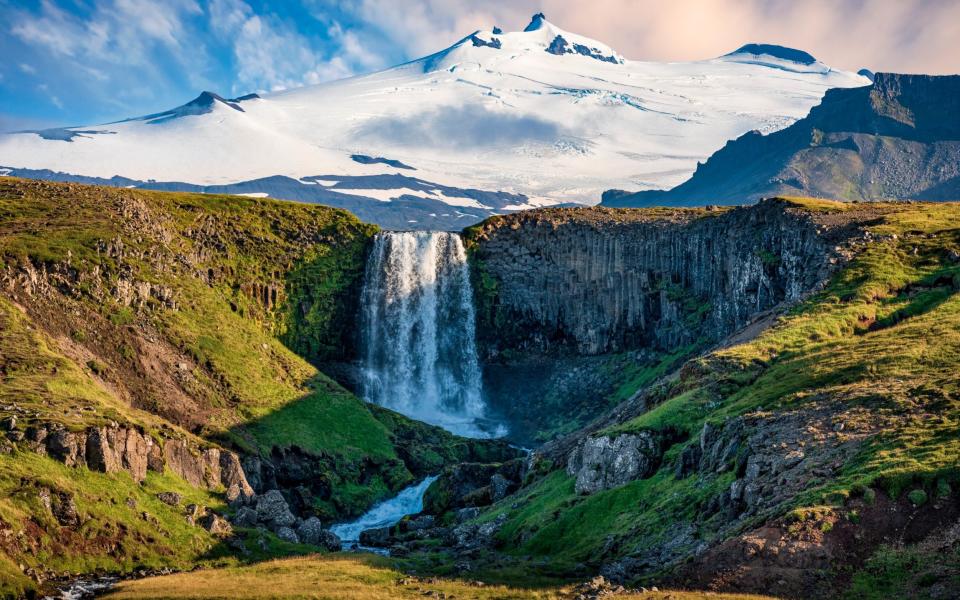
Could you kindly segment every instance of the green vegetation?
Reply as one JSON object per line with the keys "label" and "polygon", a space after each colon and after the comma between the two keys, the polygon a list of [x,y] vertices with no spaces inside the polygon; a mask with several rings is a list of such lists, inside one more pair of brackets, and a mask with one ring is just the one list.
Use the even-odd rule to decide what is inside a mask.
{"label": "green vegetation", "polygon": [[602,414],[628,399],[674,369],[693,354],[699,344],[690,344],[671,353],[660,353],[649,351],[640,356],[633,352],[624,352],[591,359],[582,359],[575,362],[575,368],[589,372],[590,391],[586,391],[577,386],[565,386],[562,377],[559,385],[550,387],[537,398],[536,410],[527,417],[537,428],[534,439],[539,442],[545,442],[583,427]]}
{"label": "green vegetation", "polygon": [[[0,252],[9,268],[63,272],[65,263],[80,275],[61,284],[68,291],[43,299],[26,296],[25,328],[50,334],[51,351],[63,365],[79,361],[90,375],[104,380],[105,387],[77,373],[75,387],[91,388],[91,415],[111,406],[110,418],[139,423],[148,418],[114,397],[116,388],[137,407],[249,452],[268,454],[273,446],[298,448],[328,461],[333,483],[338,483],[337,468],[356,475],[361,463],[383,466],[367,493],[345,492],[347,499],[334,499],[334,514],[354,514],[413,478],[397,455],[388,430],[365,404],[321,373],[308,360],[349,359],[353,319],[368,242],[376,230],[346,212],[322,206],[224,196],[150,192],[5,179],[0,184]],[[74,409],[77,400],[65,394],[52,402],[49,379],[28,345],[22,348],[23,372],[39,378],[33,406],[51,418]],[[24,392],[11,380],[0,386],[0,396],[19,400]],[[71,375],[66,366],[55,370],[61,380]],[[73,343],[67,347],[57,339],[65,334]]]}
{"label": "green vegetation", "polygon": [[[150,436],[197,436],[256,455],[296,447],[316,469],[316,479],[331,490],[310,500],[326,522],[359,513],[413,480],[481,447],[369,406],[317,370],[310,360],[349,359],[356,298],[367,246],[376,229],[343,211],[322,206],[225,196],[151,192],[2,178],[0,182],[0,264],[8,286],[0,300],[0,418],[16,417],[11,443],[1,439],[0,477],[0,532],[25,530],[36,542],[0,545],[0,575],[13,586],[30,586],[18,564],[75,572],[169,566],[184,568],[227,555],[202,529],[188,526],[182,513],[158,503],[153,493],[173,489],[205,506],[223,508],[220,497],[191,489],[171,476],[150,475],[140,487],[125,473],[107,475],[67,467],[29,452],[24,434],[31,426],[58,423],[75,430],[115,422],[140,426]],[[42,513],[30,491],[40,485],[70,493],[86,519],[77,532],[48,523],[35,533],[30,516]],[[302,551],[267,535],[266,550],[255,543],[246,550],[252,558]]]}
{"label": "green vegetation", "polygon": [[[705,423],[719,424],[729,418],[754,411],[768,413],[828,403],[848,425],[873,428],[855,455],[842,466],[837,477],[811,481],[806,491],[779,508],[783,512],[828,501],[841,504],[852,492],[874,497],[874,485],[896,498],[913,489],[908,499],[916,505],[960,480],[960,328],[960,262],[955,257],[960,250],[960,204],[887,204],[874,206],[880,217],[870,228],[872,239],[823,291],[796,306],[774,326],[751,341],[689,361],[674,379],[660,381],[656,407],[603,433],[614,434],[645,429],[686,433],[694,441]],[[710,540],[715,533],[713,521],[697,517],[705,502],[728,486],[735,474],[699,474],[680,480],[673,473],[685,442],[669,448],[659,471],[650,478],[586,497],[575,496],[571,479],[560,470],[536,482],[482,517],[505,513],[509,518],[499,535],[500,541],[517,556],[538,555],[566,565],[591,560],[613,546],[620,555],[639,552],[660,542],[687,523],[696,525],[698,539]],[[851,206],[820,200],[791,199],[796,207],[824,213],[846,211]]]}
{"label": "green vegetation", "polygon": [[851,600],[885,600],[891,598],[924,598],[947,597],[960,586],[960,549],[955,548],[938,551],[932,549],[898,548],[885,546],[870,557],[864,567],[853,574],[850,587],[842,597]]}
{"label": "green vegetation", "polygon": [[[127,572],[141,568],[177,567],[188,568],[202,559],[225,554],[217,542],[204,529],[187,524],[183,508],[171,507],[159,501],[154,494],[163,491],[174,491],[183,495],[184,504],[193,503],[223,509],[222,501],[209,493],[193,488],[175,476],[150,473],[142,486],[125,473],[105,474],[67,467],[58,462],[31,452],[15,452],[8,455],[0,455],[0,530],[10,531],[17,539],[9,541],[26,551],[17,552],[14,558],[0,558],[0,573],[4,573],[5,566],[17,561],[29,568],[63,574],[94,571]],[[41,489],[54,494],[67,494],[75,503],[81,526],[64,528],[40,500]],[[16,591],[35,589],[35,583],[16,568],[0,578],[0,597],[20,595]]]}

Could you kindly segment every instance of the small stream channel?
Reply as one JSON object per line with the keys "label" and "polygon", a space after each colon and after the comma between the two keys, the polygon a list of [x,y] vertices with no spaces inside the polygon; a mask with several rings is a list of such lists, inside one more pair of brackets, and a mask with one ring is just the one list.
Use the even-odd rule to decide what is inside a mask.
{"label": "small stream channel", "polygon": [[365,514],[353,521],[334,525],[330,528],[341,540],[346,548],[367,550],[383,554],[383,549],[366,548],[359,546],[359,537],[361,532],[368,529],[387,527],[397,523],[406,515],[415,514],[422,511],[424,494],[431,484],[436,480],[438,476],[430,476],[418,483],[404,489],[395,496],[376,505]]}

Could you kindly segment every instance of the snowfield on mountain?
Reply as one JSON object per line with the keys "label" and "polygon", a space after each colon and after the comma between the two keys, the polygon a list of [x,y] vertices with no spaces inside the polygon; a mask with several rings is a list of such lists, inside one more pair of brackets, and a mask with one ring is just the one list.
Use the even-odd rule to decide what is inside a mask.
{"label": "snowfield on mountain", "polygon": [[377,73],[282,92],[227,99],[207,91],[181,108],[109,124],[16,133],[0,136],[0,172],[138,187],[255,194],[320,202],[354,210],[360,217],[391,227],[458,228],[495,213],[566,202],[596,203],[604,189],[640,190],[670,188],[689,178],[698,164],[728,141],[754,129],[766,133],[784,128],[808,113],[829,88],[870,85],[867,77],[830,68],[802,51],[754,43],[719,58],[691,62],[661,63],[630,60],[600,42],[564,31],[537,14],[524,31],[503,33],[497,28],[470,34],[445,50]]}

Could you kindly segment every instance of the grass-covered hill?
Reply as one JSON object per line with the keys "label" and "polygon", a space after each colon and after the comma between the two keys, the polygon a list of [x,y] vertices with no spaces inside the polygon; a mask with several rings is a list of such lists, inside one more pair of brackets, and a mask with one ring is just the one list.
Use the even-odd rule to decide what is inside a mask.
{"label": "grass-covered hill", "polygon": [[[258,199],[151,192],[0,178],[0,430],[0,594],[33,589],[39,580],[68,573],[193,566],[199,561],[234,554],[264,556],[287,547],[268,534],[267,545],[251,549],[228,548],[204,529],[188,525],[182,507],[190,503],[228,512],[222,488],[190,485],[167,468],[146,470],[142,483],[124,454],[122,469],[73,467],[92,446],[50,445],[54,431],[65,441],[86,431],[136,431],[138,443],[184,440],[191,452],[218,446],[238,452],[254,488],[280,487],[304,514],[317,514],[325,523],[362,512],[376,501],[450,461],[466,458],[484,459],[484,449],[503,449],[469,442],[362,402],[313,366],[329,359],[350,359],[355,353],[352,326],[368,243],[377,229],[338,209]],[[181,506],[169,506],[156,498],[164,490],[182,494]]]}
{"label": "grass-covered hill", "polygon": [[709,589],[763,592],[792,597],[835,597],[843,593],[860,598],[954,597],[960,590],[960,227],[960,203],[853,204],[804,199],[785,199],[791,208],[858,226],[849,244],[850,257],[822,290],[734,334],[711,351],[687,361],[668,374],[638,388],[632,398],[585,430],[537,450],[525,486],[483,512],[478,521],[498,527],[493,552],[474,565],[502,577],[599,572],[628,581],[663,581]]}

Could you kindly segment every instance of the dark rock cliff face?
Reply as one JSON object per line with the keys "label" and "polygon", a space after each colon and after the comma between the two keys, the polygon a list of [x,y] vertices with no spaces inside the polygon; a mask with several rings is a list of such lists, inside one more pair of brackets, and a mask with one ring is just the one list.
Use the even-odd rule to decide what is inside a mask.
{"label": "dark rock cliff face", "polygon": [[846,242],[860,230],[858,211],[816,210],[784,199],[771,199],[752,206],[733,209],[663,209],[631,210],[602,208],[547,209],[494,218],[464,231],[472,265],[477,308],[477,338],[484,371],[484,390],[489,406],[509,425],[511,440],[528,447],[560,437],[587,425],[676,368],[684,360],[739,331],[748,336],[762,329],[775,311],[820,288],[832,270],[849,254]]}
{"label": "dark rock cliff face", "polygon": [[702,340],[716,340],[745,325],[753,316],[782,302],[796,300],[826,278],[831,247],[815,221],[782,201],[770,200],[754,207],[731,210],[638,212],[603,209],[564,209],[537,211],[492,219],[469,231],[478,297],[478,339],[487,362],[516,355],[592,355],[648,347],[670,350]]}

